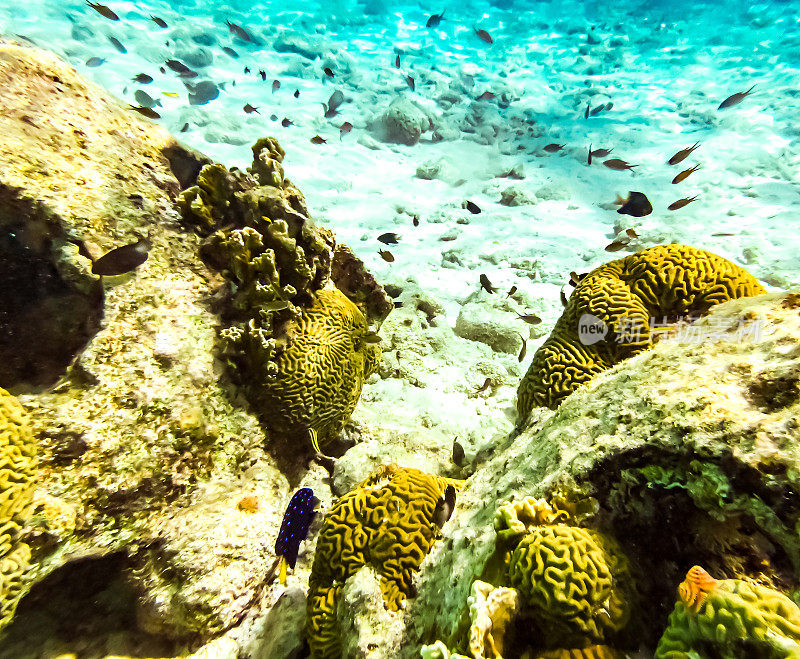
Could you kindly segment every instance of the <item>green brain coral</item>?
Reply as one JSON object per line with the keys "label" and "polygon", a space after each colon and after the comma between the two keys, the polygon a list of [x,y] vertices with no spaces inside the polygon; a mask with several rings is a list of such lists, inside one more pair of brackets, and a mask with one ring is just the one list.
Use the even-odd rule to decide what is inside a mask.
{"label": "green brain coral", "polygon": [[779,659],[800,657],[800,608],[786,596],[770,588],[736,579],[714,580],[701,568],[694,566],[679,589],[680,598],[669,618],[668,626],[657,646],[655,659]]}
{"label": "green brain coral", "polygon": [[[538,350],[518,389],[517,409],[521,420],[526,419],[533,407],[542,406],[554,409],[574,390],[608,368],[647,349],[652,343],[650,332],[651,319],[659,324],[706,313],[712,306],[733,299],[765,293],[763,287],[745,270],[725,259],[707,251],[684,245],[660,245],[600,266],[586,275],[577,286],[549,337]],[[587,313],[604,323],[609,333],[603,339],[590,345],[579,337],[579,322]]]}
{"label": "green brain coral", "polygon": [[[332,233],[312,223],[302,194],[285,178],[281,163],[285,153],[273,138],[264,138],[253,145],[253,164],[248,173],[214,164],[202,168],[196,185],[183,192],[178,204],[185,220],[207,236],[200,252],[207,264],[223,273],[229,283],[228,307],[221,311],[227,326],[221,332],[221,349],[234,381],[240,385],[274,437],[304,438],[315,432],[321,444],[334,438],[348,420],[358,400],[365,379],[377,370],[382,352],[367,324],[382,321],[394,305],[356,257],[337,247]],[[331,278],[336,254],[336,280]]]}
{"label": "green brain coral", "polygon": [[19,600],[24,593],[23,576],[27,569],[30,556],[29,548],[19,540],[20,531],[29,513],[33,497],[36,457],[35,444],[23,408],[14,397],[0,388],[0,630],[11,620]]}
{"label": "green brain coral", "polygon": [[413,577],[433,544],[438,528],[434,521],[434,513],[448,486],[460,489],[461,481],[430,475],[418,470],[390,465],[378,470],[356,488],[339,499],[325,517],[318,538],[309,583],[306,629],[312,655],[315,659],[340,657],[340,652],[335,614],[338,597],[345,580],[365,565],[372,565],[379,575],[386,608],[395,611],[402,609],[406,598],[413,595]]}
{"label": "green brain coral", "polygon": [[597,531],[561,524],[536,527],[526,535],[512,552],[507,562],[510,584],[519,589],[534,612],[548,646],[579,647],[584,641],[601,642],[622,629],[629,621],[633,591],[627,559],[616,542]]}

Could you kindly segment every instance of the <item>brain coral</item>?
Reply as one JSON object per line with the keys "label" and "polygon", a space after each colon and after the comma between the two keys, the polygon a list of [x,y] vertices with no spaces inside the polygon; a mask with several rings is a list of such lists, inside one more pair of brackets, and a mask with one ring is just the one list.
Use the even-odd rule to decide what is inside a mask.
{"label": "brain coral", "polygon": [[512,585],[518,588],[534,611],[547,645],[551,647],[579,647],[587,641],[602,642],[611,634],[622,629],[629,620],[633,590],[626,557],[616,542],[597,531],[561,524],[536,527],[524,537],[513,551],[507,561],[508,574]]}
{"label": "brain coral", "polygon": [[461,489],[460,481],[429,475],[418,470],[390,465],[381,468],[350,492],[339,499],[326,516],[319,534],[309,582],[306,629],[312,656],[316,658],[339,658],[340,652],[335,616],[336,605],[343,582],[364,565],[372,565],[380,576],[382,593],[387,608],[395,612],[404,606],[405,599],[413,594],[413,577],[432,545],[438,528],[434,522],[434,512],[448,485]]}
{"label": "brain coral", "polygon": [[[704,250],[682,245],[662,245],[653,247],[601,266],[587,274],[577,286],[549,337],[538,350],[518,389],[517,409],[521,420],[526,419],[533,407],[542,406],[554,409],[574,390],[611,366],[648,348],[652,343],[650,332],[651,319],[658,324],[674,322],[682,318],[705,314],[712,306],[732,299],[761,294],[766,291],[749,273],[727,260]],[[603,339],[590,345],[581,341],[578,331],[579,321],[587,313],[603,322],[608,332]]]}
{"label": "brain coral", "polygon": [[736,579],[715,580],[696,565],[690,571],[679,589],[680,598],[669,618],[668,626],[658,644],[655,659],[709,659],[720,657],[728,659],[800,657],[800,608],[786,596],[770,588]]}
{"label": "brain coral", "polygon": [[31,507],[34,487],[34,470],[36,462],[35,442],[30,431],[24,410],[14,397],[0,388],[0,630],[12,619],[17,604],[24,592],[22,578],[27,568],[30,555],[27,545],[19,541],[19,534]]}

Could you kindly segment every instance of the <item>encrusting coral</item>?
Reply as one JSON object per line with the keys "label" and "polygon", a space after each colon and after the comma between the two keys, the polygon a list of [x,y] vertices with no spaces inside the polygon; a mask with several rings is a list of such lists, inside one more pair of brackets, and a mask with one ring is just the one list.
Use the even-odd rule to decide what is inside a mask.
{"label": "encrusting coral", "polygon": [[414,595],[414,575],[433,544],[438,530],[436,512],[444,498],[448,485],[457,490],[462,486],[461,481],[430,475],[415,469],[387,465],[378,470],[353,490],[341,497],[326,515],[319,533],[309,584],[306,629],[312,656],[316,659],[339,657],[340,653],[335,614],[338,599],[343,583],[364,565],[372,565],[380,576],[381,589],[387,610],[397,611],[405,607],[405,599]]}
{"label": "encrusting coral", "polygon": [[767,659],[775,658],[800,657],[800,608],[788,597],[770,588],[738,579],[715,580],[699,566],[695,566],[687,572],[686,580],[678,587],[679,599],[669,618],[668,626],[660,640],[655,655],[655,659],[710,659],[717,656],[728,659],[757,657]]}
{"label": "encrusting coral", "polygon": [[[728,260],[701,249],[683,245],[659,245],[602,265],[583,277],[570,298],[564,311],[547,340],[537,351],[518,389],[517,409],[521,420],[526,419],[533,407],[540,406],[554,409],[574,390],[608,368],[647,349],[654,341],[651,323],[665,327],[687,317],[704,315],[712,306],[733,299],[761,294],[766,291],[748,272]],[[586,333],[593,327],[593,335],[581,334],[580,324],[586,325]]]}
{"label": "encrusting coral", "polygon": [[36,463],[35,443],[24,410],[15,397],[0,388],[0,629],[8,624],[25,589],[22,579],[28,567],[30,551],[27,545],[19,540],[21,529],[30,511],[34,488],[34,470]]}
{"label": "encrusting coral", "polygon": [[[221,333],[222,354],[232,368],[232,373],[273,434],[292,437],[315,435],[323,444],[337,435],[353,412],[366,378],[378,369],[381,352],[376,335],[369,328],[369,322],[380,323],[392,308],[390,299],[349,250],[337,247],[332,233],[312,223],[302,194],[284,176],[281,164],[285,152],[273,138],[264,138],[253,145],[253,163],[249,174],[214,164],[202,168],[196,185],[183,192],[178,204],[185,220],[209,235],[200,251],[207,263],[223,273],[231,283],[230,309],[224,314],[229,324]],[[336,257],[338,280],[332,277],[332,266]]]}

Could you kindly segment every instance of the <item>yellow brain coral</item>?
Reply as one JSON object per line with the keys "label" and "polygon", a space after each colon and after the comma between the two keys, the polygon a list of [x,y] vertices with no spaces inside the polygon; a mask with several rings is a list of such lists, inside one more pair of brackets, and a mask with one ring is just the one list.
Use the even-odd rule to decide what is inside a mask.
{"label": "yellow brain coral", "polygon": [[[336,436],[349,418],[359,398],[364,382],[379,366],[381,355],[380,345],[368,341],[369,328],[362,312],[336,288],[318,290],[311,307],[301,308],[297,319],[288,322],[284,330],[286,337],[285,349],[258,356],[254,354],[263,348],[264,339],[258,332],[249,335],[247,327],[238,338],[250,355],[251,361],[265,364],[263,379],[250,388],[250,395],[264,415],[269,418],[270,427],[288,435],[303,435],[314,429],[318,434],[320,444]],[[266,339],[275,346],[275,340]]]}
{"label": "yellow brain coral", "polygon": [[770,588],[736,579],[714,580],[701,568],[694,566],[679,589],[680,598],[669,618],[668,626],[657,647],[654,659],[710,659],[715,657],[742,658],[759,657],[776,659],[800,656],[800,608],[788,597]]}
{"label": "yellow brain coral", "polygon": [[0,388],[0,629],[10,621],[20,598],[24,593],[22,578],[27,568],[30,555],[29,548],[19,541],[19,534],[30,510],[34,487],[34,470],[36,462],[35,444],[23,408],[14,397]]}
{"label": "yellow brain coral", "polygon": [[631,599],[634,593],[627,560],[618,544],[610,538],[596,531],[562,524],[536,527],[524,537],[510,555],[507,561],[508,574],[512,585],[518,588],[534,611],[547,646],[576,647],[581,641],[604,642],[609,635],[622,629],[630,619]]}
{"label": "yellow brain coral", "polygon": [[381,577],[381,588],[387,609],[396,611],[403,607],[406,598],[413,594],[413,577],[432,545],[438,529],[434,514],[449,485],[459,490],[463,484],[459,481],[430,475],[418,470],[389,465],[377,471],[353,490],[339,499],[326,516],[319,534],[309,584],[306,629],[312,656],[316,658],[339,658],[340,652],[335,615],[336,604],[343,582],[364,565],[372,565]]}
{"label": "yellow brain coral", "polygon": [[[542,406],[555,409],[567,395],[613,365],[646,349],[651,345],[650,321],[661,324],[685,317],[703,315],[714,305],[733,299],[765,293],[763,287],[745,270],[725,259],[707,251],[683,245],[660,245],[595,268],[582,279],[569,299],[567,306],[547,340],[538,350],[518,389],[517,409],[521,419],[526,419],[533,407]],[[579,334],[579,322],[586,326],[588,315],[600,320],[608,331],[603,339],[592,343],[588,333]]]}

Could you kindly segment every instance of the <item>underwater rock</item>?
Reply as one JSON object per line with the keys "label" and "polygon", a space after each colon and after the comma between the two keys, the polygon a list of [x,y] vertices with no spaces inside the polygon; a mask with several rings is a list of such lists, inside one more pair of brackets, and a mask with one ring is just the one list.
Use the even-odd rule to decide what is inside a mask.
{"label": "underwater rock", "polygon": [[[794,420],[800,413],[800,294],[792,293],[729,301],[714,307],[707,315],[690,326],[692,339],[665,341],[599,375],[564,401],[555,413],[537,408],[523,433],[495,449],[459,492],[457,509],[420,570],[417,598],[409,603],[408,651],[400,656],[414,657],[421,645],[437,637],[453,648],[466,631],[461,624],[471,583],[502,568],[491,517],[500,504],[527,496],[546,496],[567,506],[577,525],[614,539],[636,570],[642,628],[626,640],[632,648],[641,645],[653,652],[666,623],[663,612],[669,608],[687,566],[701,561],[721,577],[753,580],[787,594],[800,586],[800,544],[796,532],[800,502],[800,433]],[[537,644],[537,638],[521,638],[517,643]],[[536,523],[536,513],[517,514]]]}
{"label": "underwater rock", "polygon": [[397,143],[412,146],[418,143],[423,132],[430,128],[430,119],[417,105],[405,97],[401,95],[392,102],[373,127],[377,137],[383,141]]}
{"label": "underwater rock", "polygon": [[454,330],[456,335],[469,340],[481,342],[490,346],[494,351],[516,355],[520,350],[522,343],[520,336],[520,322],[513,316],[485,304],[477,303],[468,303],[463,305],[459,311]]}
{"label": "underwater rock", "polygon": [[536,197],[531,195],[522,185],[512,185],[501,191],[501,196],[499,203],[506,206],[513,207],[525,205],[533,205],[537,203]]}
{"label": "underwater rock", "polygon": [[290,53],[297,54],[309,60],[314,60],[323,56],[325,49],[320,38],[317,34],[313,39],[298,32],[285,30],[276,37],[273,43],[273,49],[279,53]]}

